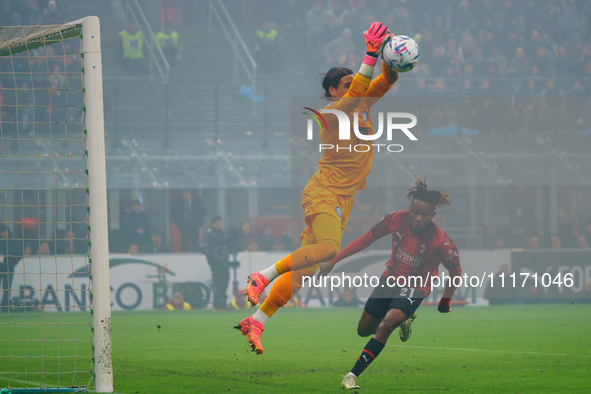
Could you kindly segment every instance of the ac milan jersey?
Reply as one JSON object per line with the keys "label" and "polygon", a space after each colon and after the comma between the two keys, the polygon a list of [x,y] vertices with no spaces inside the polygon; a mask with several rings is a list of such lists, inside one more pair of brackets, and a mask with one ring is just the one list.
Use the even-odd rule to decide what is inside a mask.
{"label": "ac milan jersey", "polygon": [[419,233],[413,233],[410,228],[409,217],[409,210],[389,213],[378,223],[371,230],[376,240],[392,233],[392,254],[386,265],[383,276],[400,277],[418,276],[422,277],[422,287],[421,281],[417,280],[415,288],[424,293],[425,297],[430,293],[432,276],[436,276],[439,264],[443,264],[447,269],[459,265],[459,253],[456,246],[446,233],[433,222],[428,228]]}

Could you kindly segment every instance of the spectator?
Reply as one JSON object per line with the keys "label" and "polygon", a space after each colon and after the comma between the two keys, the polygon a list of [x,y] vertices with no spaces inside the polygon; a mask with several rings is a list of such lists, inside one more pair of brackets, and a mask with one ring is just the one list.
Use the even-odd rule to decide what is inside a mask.
{"label": "spectator", "polygon": [[554,57],[549,53],[545,47],[541,46],[536,49],[536,54],[533,60],[534,65],[532,70],[532,74],[536,76],[543,77],[550,77],[554,76],[555,72],[554,63]]}
{"label": "spectator", "polygon": [[551,246],[551,239],[547,233],[544,226],[539,224],[536,228],[535,234],[538,238],[540,243],[540,247],[543,248],[550,248]]}
{"label": "spectator", "polygon": [[297,247],[294,242],[290,234],[290,232],[289,227],[284,229],[282,233],[282,237],[277,240],[274,246],[274,250],[283,250],[292,251],[296,249],[297,249]]}
{"label": "spectator", "polygon": [[578,245],[578,241],[580,234],[579,227],[571,223],[566,225],[561,236],[562,246],[566,248],[576,248]]}
{"label": "spectator", "polygon": [[260,229],[259,234],[257,238],[257,242],[260,251],[273,251],[276,243],[276,239],[273,235],[273,230],[271,225],[265,225]]}
{"label": "spectator", "polygon": [[459,188],[455,192],[450,200],[452,204],[447,213],[446,218],[446,225],[450,227],[465,227],[470,225],[470,202],[468,198],[464,193],[463,189]]}
{"label": "spectator", "polygon": [[493,279],[493,280],[488,283],[484,294],[484,298],[489,300],[489,305],[499,305],[508,304],[513,302],[514,292],[514,288],[511,286],[502,287],[494,284],[504,279],[500,278],[505,276],[505,281],[509,280],[508,276],[511,274],[509,266],[507,264],[503,264],[498,272]]}
{"label": "spectator", "polygon": [[239,289],[234,295],[234,297],[230,303],[230,307],[234,309],[245,309],[249,307],[246,300],[245,293],[245,289]]}
{"label": "spectator", "polygon": [[175,65],[181,59],[180,50],[180,45],[179,34],[175,31],[174,31],[169,21],[164,26],[160,32],[155,35],[155,38],[158,44],[170,65]]}
{"label": "spectator", "polygon": [[46,7],[43,11],[43,24],[58,24],[62,23],[61,14],[56,0],[49,0]]}
{"label": "spectator", "polygon": [[0,25],[3,26],[12,26],[12,15],[18,11],[14,10],[13,11],[13,6],[11,1],[10,0],[6,0],[2,2],[2,8],[0,14]]}
{"label": "spectator", "polygon": [[526,247],[529,249],[539,249],[540,247],[540,240],[537,236],[533,235],[527,240]]}
{"label": "spectator", "polygon": [[212,271],[213,303],[214,309],[220,310],[225,309],[227,303],[226,298],[226,293],[230,277],[230,267],[228,241],[222,227],[222,220],[221,216],[214,216],[211,221],[211,226],[207,231],[205,239],[205,252],[208,263]]}
{"label": "spectator", "polygon": [[497,230],[496,226],[492,225],[488,225],[486,228],[484,237],[483,246],[485,249],[489,249],[504,248],[504,240],[497,234]]}
{"label": "spectator", "polygon": [[63,255],[84,255],[88,254],[88,244],[86,239],[78,239],[72,230],[66,232],[59,235],[56,243],[57,253]]}
{"label": "spectator", "polygon": [[54,255],[55,253],[53,249],[49,243],[49,242],[44,241],[43,243],[42,241],[39,247],[39,255]]}
{"label": "spectator", "polygon": [[540,125],[544,127],[548,130],[560,130],[565,122],[566,112],[566,100],[564,91],[562,89],[556,88],[554,80],[547,80],[545,84],[546,86],[539,92],[540,116]]}
{"label": "spectator", "polygon": [[150,244],[152,235],[151,232],[149,220],[145,213],[142,210],[142,206],[139,200],[133,200],[130,205],[130,207],[125,213],[121,221],[121,227],[122,235],[125,240],[124,245],[126,251],[130,245],[136,245],[138,249]]}
{"label": "spectator", "polygon": [[200,244],[200,230],[203,224],[205,215],[205,207],[202,199],[197,193],[193,194],[189,191],[184,191],[173,200],[171,213],[171,217],[174,223],[178,228],[181,234],[181,246],[183,252],[198,251]]}
{"label": "spectator", "polygon": [[349,25],[347,18],[349,14],[349,10],[344,6],[344,2],[337,2],[331,2],[331,6],[327,13],[327,40],[334,38],[341,32],[344,27]]}
{"label": "spectator", "polygon": [[133,255],[139,253],[139,248],[137,244],[130,244],[127,249],[126,252]]}
{"label": "spectator", "polygon": [[265,20],[261,28],[257,29],[255,37],[255,45],[254,49],[255,53],[255,59],[262,72],[278,72],[281,68],[278,32],[274,27],[274,23],[269,20]]}
{"label": "spectator", "polygon": [[259,250],[258,244],[255,241],[255,237],[252,231],[251,225],[249,221],[244,221],[240,228],[234,228],[230,231],[229,238],[231,242],[231,253],[236,254],[240,252],[246,251],[250,252]]}
{"label": "spectator", "polygon": [[551,245],[552,249],[560,249],[562,248],[561,244],[561,240],[559,236],[557,235],[555,235],[551,237]]}
{"label": "spectator", "polygon": [[191,310],[193,309],[191,305],[187,302],[184,299],[184,297],[180,292],[176,292],[173,296],[173,298],[169,300],[163,309],[166,310]]}
{"label": "spectator", "polygon": [[588,220],[585,225],[584,235],[588,238],[586,239],[591,239],[591,220]]}
{"label": "spectator", "polygon": [[357,307],[363,303],[355,296],[354,292],[349,289],[343,289],[341,293],[339,298],[333,304],[334,307]]}
{"label": "spectator", "polygon": [[65,89],[66,85],[66,79],[64,75],[64,73],[59,65],[55,65],[52,72],[49,77],[49,81],[50,83],[51,89],[56,90],[61,90]]}
{"label": "spectator", "polygon": [[326,38],[324,37],[326,22],[326,12],[323,8],[321,2],[315,1],[312,9],[309,10],[306,15],[306,30],[309,48],[312,50],[312,56],[318,56],[321,48],[321,42]]}
{"label": "spectator", "polygon": [[122,52],[122,63],[128,74],[143,74],[144,72],[143,38],[143,34],[137,27],[135,23],[130,22],[127,29],[122,30],[119,34],[122,44],[121,48]]}
{"label": "spectator", "polygon": [[526,245],[526,237],[524,231],[524,226],[520,223],[516,223],[511,227],[511,231],[507,238],[505,243],[506,247],[511,248],[524,248]]}
{"label": "spectator", "polygon": [[43,12],[40,8],[38,4],[38,0],[25,0],[22,8],[21,9],[21,19],[23,25],[38,25],[42,24],[41,16]]}
{"label": "spectator", "polygon": [[158,234],[152,234],[151,240],[152,240],[151,244],[142,245],[142,247],[138,249],[139,253],[169,253],[170,249],[167,245],[163,244],[162,237]]}
{"label": "spectator", "polygon": [[588,241],[586,236],[584,235],[579,235],[579,237],[577,239],[577,246],[582,249],[589,249]]}
{"label": "spectator", "polygon": [[325,45],[323,49],[324,58],[328,66],[346,66],[349,54],[355,52],[355,44],[351,40],[351,30],[347,28],[342,31],[341,36],[332,40]]}
{"label": "spectator", "polygon": [[521,48],[517,48],[515,52],[515,57],[511,60],[509,70],[509,75],[517,77],[522,77],[529,76],[531,72],[531,65],[529,60],[525,56],[524,50]]}

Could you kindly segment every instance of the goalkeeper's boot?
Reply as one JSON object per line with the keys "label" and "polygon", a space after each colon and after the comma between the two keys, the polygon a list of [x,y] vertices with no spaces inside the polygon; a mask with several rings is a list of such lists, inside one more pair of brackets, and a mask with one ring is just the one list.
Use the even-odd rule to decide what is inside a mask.
{"label": "goalkeeper's boot", "polygon": [[270,281],[258,272],[255,272],[248,277],[246,290],[245,291],[249,301],[253,306],[258,304],[260,295],[264,290]]}
{"label": "goalkeeper's boot", "polygon": [[357,377],[351,372],[350,372],[346,375],[345,375],[341,384],[342,388],[345,389],[360,389],[360,387],[355,382]]}
{"label": "goalkeeper's boot", "polygon": [[244,319],[238,323],[239,324],[233,328],[239,329],[243,335],[247,337],[247,341],[252,350],[259,354],[263,354],[263,348],[260,339],[261,334],[264,330],[263,328],[263,324],[253,319],[253,315],[249,317]]}
{"label": "goalkeeper's boot", "polygon": [[416,313],[413,313],[405,322],[401,324],[399,332],[401,341],[405,342],[409,339],[411,334],[412,334],[412,324],[417,315]]}

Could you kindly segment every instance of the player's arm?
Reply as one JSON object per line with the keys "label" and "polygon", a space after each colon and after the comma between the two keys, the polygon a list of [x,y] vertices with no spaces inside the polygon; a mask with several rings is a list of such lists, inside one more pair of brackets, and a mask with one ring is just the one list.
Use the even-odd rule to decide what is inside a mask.
{"label": "player's arm", "polygon": [[455,277],[461,276],[462,271],[460,263],[458,250],[453,242],[445,242],[443,250],[444,256],[444,266],[448,271],[450,277],[450,281],[447,284],[438,306],[438,311],[442,313],[447,313],[451,311],[450,304],[457,287],[453,285]]}
{"label": "player's arm", "polygon": [[378,239],[372,229],[360,237],[353,241],[338,253],[338,255],[333,259],[329,262],[335,265],[340,261],[350,256],[360,252],[370,246]]}
{"label": "player's arm", "polygon": [[[361,66],[354,78],[346,94],[330,106],[330,109],[336,109],[349,114],[357,107],[362,99],[367,96],[376,63],[385,43],[389,37],[390,33],[387,27],[379,22],[373,22],[367,32],[364,32],[364,37],[366,41],[367,51]],[[325,117],[329,131],[338,129],[338,118],[334,115]]]}
{"label": "player's arm", "polygon": [[336,257],[330,261],[323,263],[319,268],[318,273],[318,277],[324,276],[331,272],[335,265],[340,261],[365,249],[375,242],[378,238],[372,229],[360,237],[353,241],[346,247],[340,251]]}
{"label": "player's arm", "polygon": [[382,73],[376,78],[372,81],[366,94],[366,101],[369,107],[370,107],[374,104],[386,94],[393,85],[397,82],[399,75],[397,71],[390,68],[384,63],[382,61]]}

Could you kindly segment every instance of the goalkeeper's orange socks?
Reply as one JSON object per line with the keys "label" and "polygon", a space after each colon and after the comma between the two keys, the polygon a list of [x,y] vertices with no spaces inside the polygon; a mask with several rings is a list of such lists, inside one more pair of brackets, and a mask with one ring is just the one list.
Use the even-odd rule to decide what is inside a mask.
{"label": "goalkeeper's orange socks", "polygon": [[340,248],[336,245],[325,243],[317,243],[319,244],[310,245],[301,247],[283,258],[273,265],[261,271],[259,273],[271,282],[279,276],[286,272],[295,271],[315,265],[324,262],[329,261],[337,255]]}
{"label": "goalkeeper's orange socks", "polygon": [[383,344],[372,337],[366,345],[356,363],[352,369],[350,373],[354,374],[356,378],[365,370],[374,359],[378,356],[385,346],[385,344]]}

